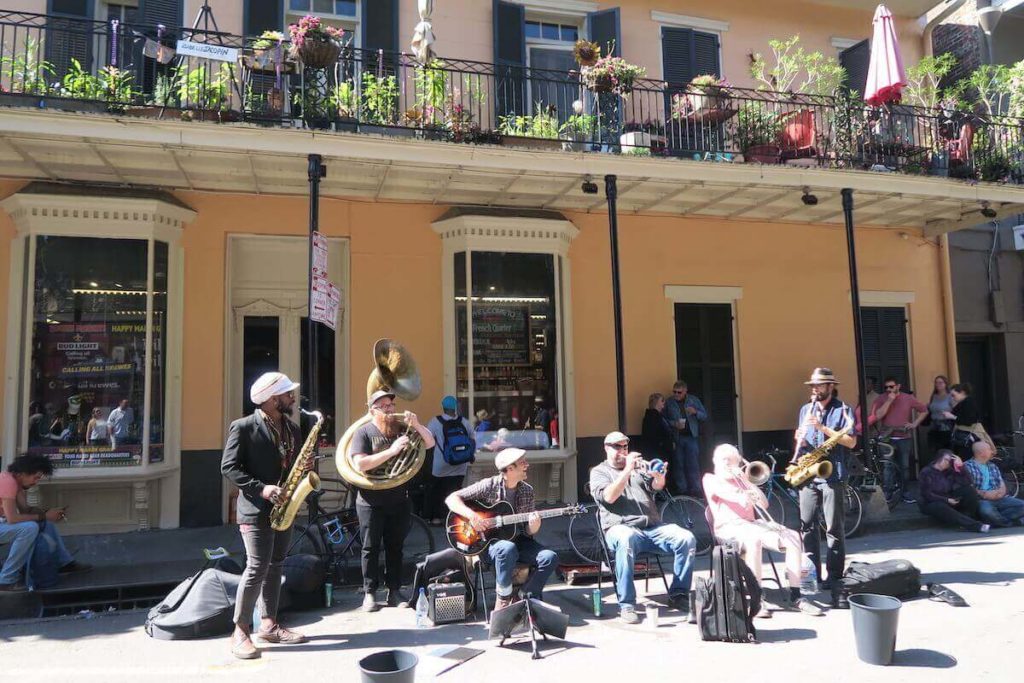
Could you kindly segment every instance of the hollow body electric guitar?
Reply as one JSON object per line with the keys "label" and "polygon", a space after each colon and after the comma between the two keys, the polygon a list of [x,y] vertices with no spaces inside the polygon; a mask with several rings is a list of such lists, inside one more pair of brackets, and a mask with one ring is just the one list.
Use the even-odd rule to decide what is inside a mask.
{"label": "hollow body electric guitar", "polygon": [[[473,527],[469,519],[454,512],[449,512],[446,522],[446,534],[451,547],[465,555],[476,555],[482,552],[494,541],[514,539],[522,530],[521,525],[525,524],[532,513],[515,513],[513,506],[505,501],[499,501],[492,505],[467,501],[466,505],[485,519],[486,529],[479,531]],[[543,519],[569,515],[577,515],[586,511],[581,504],[562,508],[534,511]]]}

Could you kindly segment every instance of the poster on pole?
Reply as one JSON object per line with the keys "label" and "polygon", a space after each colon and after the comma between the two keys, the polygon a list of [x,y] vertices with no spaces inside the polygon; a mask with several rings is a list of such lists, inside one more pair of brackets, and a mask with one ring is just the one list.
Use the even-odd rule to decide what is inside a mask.
{"label": "poster on pole", "polygon": [[314,321],[322,323],[336,331],[338,315],[340,308],[340,291],[335,285],[325,278],[315,277],[313,281],[312,300],[312,309],[311,316]]}
{"label": "poster on pole", "polygon": [[328,240],[321,232],[313,232],[312,239],[312,275],[313,279],[320,278],[327,279],[328,275],[327,271],[328,267]]}

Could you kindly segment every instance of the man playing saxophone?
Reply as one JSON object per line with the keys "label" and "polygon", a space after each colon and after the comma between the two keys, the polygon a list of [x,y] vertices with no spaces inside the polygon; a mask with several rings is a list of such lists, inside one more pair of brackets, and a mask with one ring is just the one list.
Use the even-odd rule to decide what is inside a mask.
{"label": "man playing saxophone", "polygon": [[[365,594],[362,609],[368,612],[376,611],[380,607],[376,600],[376,593],[381,583],[379,559],[382,544],[385,558],[384,583],[387,589],[386,604],[395,608],[404,600],[400,594],[403,544],[410,527],[411,504],[408,495],[409,483],[391,488],[372,490],[358,487],[356,506],[362,542],[361,562]],[[373,392],[368,401],[371,421],[358,428],[352,436],[350,450],[352,463],[359,472],[365,473],[385,465],[396,458],[400,458],[410,443],[410,435],[401,432],[406,430],[415,431],[423,441],[425,448],[434,447],[434,439],[430,431],[419,422],[415,414],[408,412],[403,415],[395,412],[395,393],[385,388]],[[403,416],[406,425],[400,425],[396,419]]]}
{"label": "man playing saxophone", "polygon": [[[831,589],[832,607],[847,608],[846,599],[842,593],[840,581],[845,566],[844,497],[842,489],[848,451],[856,442],[852,413],[849,407],[837,398],[837,381],[831,368],[818,367],[814,370],[809,381],[805,382],[811,389],[811,400],[800,409],[799,425],[795,433],[796,446],[792,463],[796,464],[801,456],[814,451],[831,439],[839,437],[823,461],[831,464],[831,473],[826,477],[816,476],[799,485],[799,504],[804,550],[810,554],[819,576],[821,576],[821,561],[820,542],[817,521],[819,511],[823,511],[826,528],[827,554],[826,563],[827,579],[821,583],[823,588]],[[848,429],[843,436],[838,435]]]}
{"label": "man playing saxophone", "polygon": [[221,468],[223,475],[238,488],[237,517],[246,553],[246,566],[237,592],[231,652],[240,659],[254,659],[260,656],[251,639],[250,621],[258,599],[262,617],[257,637],[267,643],[293,644],[306,642],[305,636],[281,627],[277,620],[283,561],[291,538],[291,528],[278,532],[271,527],[270,514],[273,507],[281,499],[282,489],[278,484],[290,471],[302,444],[298,427],[289,419],[295,404],[294,392],[299,385],[280,372],[268,372],[259,377],[250,388],[250,398],[257,407],[254,413],[231,423],[223,453]]}
{"label": "man playing saxophone", "polygon": [[[723,444],[716,447],[713,454],[714,471],[703,476],[703,487],[708,505],[712,513],[715,534],[718,538],[736,540],[747,564],[760,584],[762,577],[762,555],[764,547],[785,554],[785,570],[789,591],[783,600],[784,607],[813,616],[823,616],[823,610],[800,594],[800,574],[803,548],[799,534],[794,530],[778,525],[767,512],[768,500],[762,491],[750,479],[752,466],[744,462],[736,446]],[[758,617],[767,618],[772,614],[763,600]],[[764,479],[771,477],[768,468],[764,465]]]}

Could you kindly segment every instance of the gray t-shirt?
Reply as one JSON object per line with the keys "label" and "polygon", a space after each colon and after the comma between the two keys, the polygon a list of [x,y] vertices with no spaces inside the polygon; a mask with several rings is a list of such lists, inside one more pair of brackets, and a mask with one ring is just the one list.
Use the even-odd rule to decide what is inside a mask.
{"label": "gray t-shirt", "polygon": [[603,497],[604,490],[620,476],[621,470],[615,469],[606,461],[591,469],[589,487],[592,496],[599,506],[602,529],[606,531],[615,525],[622,524],[643,529],[661,524],[661,518],[654,499],[654,491],[650,476],[634,470],[623,492],[614,503],[608,504]]}

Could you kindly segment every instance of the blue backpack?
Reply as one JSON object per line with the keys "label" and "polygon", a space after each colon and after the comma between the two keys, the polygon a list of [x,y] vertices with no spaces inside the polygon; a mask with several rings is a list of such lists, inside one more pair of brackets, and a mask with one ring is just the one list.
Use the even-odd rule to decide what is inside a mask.
{"label": "blue backpack", "polygon": [[437,416],[442,428],[443,439],[442,452],[444,460],[448,465],[457,465],[475,462],[475,443],[469,435],[461,418],[446,419],[442,416]]}

